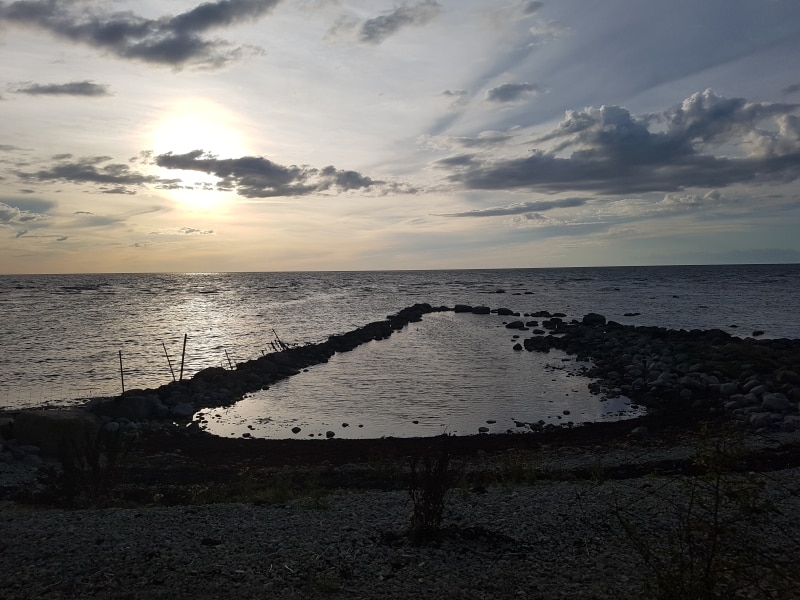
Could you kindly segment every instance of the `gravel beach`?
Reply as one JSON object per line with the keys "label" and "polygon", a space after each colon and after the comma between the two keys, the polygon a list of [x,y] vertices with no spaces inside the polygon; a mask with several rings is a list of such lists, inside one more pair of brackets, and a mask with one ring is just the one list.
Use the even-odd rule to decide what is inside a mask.
{"label": "gravel beach", "polygon": [[[664,466],[699,456],[702,441],[695,435],[683,434],[675,438],[617,439],[601,445],[541,445],[535,453],[513,451],[478,451],[474,457],[453,461],[456,470],[505,471],[504,481],[487,486],[464,485],[453,489],[445,510],[442,537],[424,546],[413,545],[404,534],[413,508],[407,491],[342,490],[269,504],[233,503],[169,506],[148,505],[129,508],[66,510],[2,502],[2,533],[0,537],[0,597],[8,599],[49,598],[593,598],[650,597],[654,573],[640,551],[649,549],[669,562],[677,556],[671,545],[686,524],[687,498],[709,480],[708,476],[687,476],[664,472]],[[758,502],[775,508],[752,521],[737,510],[724,518],[730,526],[719,539],[721,552],[747,546],[748,553],[734,556],[742,580],[757,579],[776,594],[749,597],[800,598],[795,571],[794,582],[781,579],[785,565],[800,565],[800,529],[798,525],[800,470],[797,466],[761,473],[758,477]],[[796,447],[800,435],[779,433],[768,436],[749,436],[746,441],[752,451]],[[746,472],[725,475],[726,491],[750,489]],[[611,476],[619,466],[637,464],[652,472],[635,476]],[[513,470],[533,468],[541,477],[513,480]],[[358,465],[322,466],[344,474]]]}

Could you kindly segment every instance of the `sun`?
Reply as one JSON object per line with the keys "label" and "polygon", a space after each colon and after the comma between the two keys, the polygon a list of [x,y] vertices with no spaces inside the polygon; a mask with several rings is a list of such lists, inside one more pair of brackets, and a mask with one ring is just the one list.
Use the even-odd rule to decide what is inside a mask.
{"label": "sun", "polygon": [[[236,158],[250,154],[247,141],[238,118],[224,107],[207,100],[192,98],[172,103],[164,116],[155,123],[150,134],[149,146],[155,156],[166,153],[181,154],[197,150],[222,158]],[[180,188],[168,190],[168,195],[176,201],[199,210],[217,209],[236,195],[230,191],[221,191],[216,188],[217,178],[213,175],[187,170],[165,169],[153,166],[158,176],[167,179],[177,179],[181,181]]]}

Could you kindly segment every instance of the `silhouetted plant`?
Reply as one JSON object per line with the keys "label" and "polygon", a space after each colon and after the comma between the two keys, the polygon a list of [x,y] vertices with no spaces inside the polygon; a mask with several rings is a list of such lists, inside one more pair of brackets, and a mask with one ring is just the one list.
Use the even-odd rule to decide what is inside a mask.
{"label": "silhouetted plant", "polygon": [[[686,479],[683,495],[666,492],[673,482],[649,492],[672,508],[672,525],[665,531],[651,521],[645,523],[639,512],[642,507],[626,508],[615,505],[615,515],[627,538],[649,568],[648,597],[663,600],[716,600],[736,598],[778,598],[788,590],[796,590],[800,580],[790,557],[797,555],[800,545],[797,540],[770,540],[766,547],[756,542],[755,535],[765,514],[778,511],[773,501],[765,499],[763,493],[766,475],[754,473],[736,473],[735,466],[749,451],[737,439],[724,435],[708,439],[705,449],[698,454],[694,462],[704,473]],[[787,490],[786,498],[796,497],[796,491]]]}
{"label": "silhouetted plant", "polygon": [[440,534],[444,508],[449,498],[455,476],[450,469],[450,453],[446,436],[442,436],[441,444],[421,455],[412,456],[409,460],[410,474],[408,490],[413,506],[409,535],[414,543],[423,544],[435,538]]}
{"label": "silhouetted plant", "polygon": [[112,431],[102,429],[94,435],[87,433],[83,444],[72,441],[62,443],[60,451],[60,469],[52,471],[45,477],[46,495],[59,504],[74,505],[80,497],[83,503],[95,503],[110,494],[119,481],[120,461],[131,447],[133,438],[118,430]]}

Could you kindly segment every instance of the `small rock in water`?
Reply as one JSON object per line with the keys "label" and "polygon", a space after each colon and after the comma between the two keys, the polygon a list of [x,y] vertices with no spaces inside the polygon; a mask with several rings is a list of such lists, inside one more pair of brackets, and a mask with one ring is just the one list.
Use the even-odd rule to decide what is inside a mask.
{"label": "small rock in water", "polygon": [[765,332],[761,330],[756,330],[752,332],[752,337],[756,337],[764,335]]}
{"label": "small rock in water", "polygon": [[496,422],[496,420],[492,419],[490,419],[485,422],[488,424],[495,424]]}
{"label": "small rock in water", "polygon": [[484,426],[482,426],[478,428],[478,432],[481,433],[487,433],[489,432],[489,428]]}
{"label": "small rock in water", "polygon": [[291,429],[292,433],[296,434],[300,432],[301,430],[301,428],[296,426]]}
{"label": "small rock in water", "polygon": [[326,434],[325,434],[328,439],[332,438],[335,436],[335,432],[331,431],[327,431]]}
{"label": "small rock in water", "polygon": [[349,423],[343,422],[342,425],[343,428],[349,427]]}

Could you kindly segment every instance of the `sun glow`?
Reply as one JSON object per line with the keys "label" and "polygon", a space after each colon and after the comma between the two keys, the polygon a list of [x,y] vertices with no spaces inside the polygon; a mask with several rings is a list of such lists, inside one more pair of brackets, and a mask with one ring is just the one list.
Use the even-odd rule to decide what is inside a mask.
{"label": "sun glow", "polygon": [[[154,156],[167,153],[182,154],[197,150],[222,158],[237,158],[249,154],[245,136],[241,132],[241,126],[238,118],[223,107],[213,102],[199,99],[188,99],[171,104],[168,114],[154,124],[150,137],[150,146]],[[165,169],[153,166],[158,176],[165,179],[180,179],[179,186],[165,191],[172,199],[199,210],[219,209],[225,203],[236,197],[234,192],[217,190],[218,178],[210,174],[189,170]]]}

